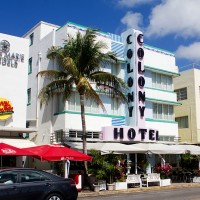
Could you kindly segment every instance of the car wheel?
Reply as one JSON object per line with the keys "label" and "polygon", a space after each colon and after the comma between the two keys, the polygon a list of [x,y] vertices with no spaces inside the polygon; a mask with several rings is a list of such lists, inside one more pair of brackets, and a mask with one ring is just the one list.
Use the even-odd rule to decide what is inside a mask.
{"label": "car wheel", "polygon": [[47,200],[63,200],[62,196],[56,193],[53,193],[49,195],[48,196],[46,199]]}

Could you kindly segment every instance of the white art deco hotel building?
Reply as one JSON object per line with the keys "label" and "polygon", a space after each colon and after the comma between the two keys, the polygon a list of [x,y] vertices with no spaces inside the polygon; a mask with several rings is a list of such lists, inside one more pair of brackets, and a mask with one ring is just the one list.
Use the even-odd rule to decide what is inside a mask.
{"label": "white art deco hotel building", "polygon": [[[105,113],[92,102],[86,101],[86,126],[88,134],[88,143],[93,142],[114,142],[133,143],[141,141],[155,141],[159,140],[169,142],[173,142],[177,140],[178,136],[178,126],[174,118],[174,106],[179,105],[176,98],[173,85],[173,77],[178,76],[178,67],[176,66],[174,54],[165,50],[153,47],[143,43],[143,37],[145,42],[145,37],[140,31],[132,30],[128,30],[120,35],[102,32],[98,32],[98,40],[101,40],[107,44],[108,49],[106,50],[115,52],[121,62],[120,66],[114,67],[108,64],[103,70],[108,71],[122,78],[127,82],[129,89],[129,103],[128,107],[123,104],[119,104],[118,100],[110,99],[107,94],[100,93],[102,99],[106,108],[107,113]],[[68,34],[74,35],[79,31],[84,34],[86,27],[72,23],[67,23],[62,27],[44,22],[40,22],[26,33],[23,37],[30,40],[28,64],[28,87],[27,122],[30,127],[34,127],[39,131],[30,135],[30,139],[39,145],[46,143],[61,142],[73,147],[77,144],[81,144],[81,133],[82,127],[80,113],[80,106],[78,94],[74,93],[66,103],[58,96],[51,99],[48,104],[40,107],[40,103],[37,97],[40,90],[47,81],[42,78],[36,76],[39,71],[49,69],[55,69],[55,63],[46,58],[47,50],[52,46],[62,46]],[[97,90],[101,89],[94,85]]]}

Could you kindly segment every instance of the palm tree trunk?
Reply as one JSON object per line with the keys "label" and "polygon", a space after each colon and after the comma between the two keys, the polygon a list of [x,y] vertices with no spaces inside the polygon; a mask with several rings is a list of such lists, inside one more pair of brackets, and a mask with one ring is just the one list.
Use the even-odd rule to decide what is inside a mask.
{"label": "palm tree trunk", "polygon": [[[85,113],[84,98],[85,98],[84,94],[80,94],[80,98],[81,112],[82,127],[82,131],[83,137],[82,135],[83,143],[83,153],[86,154],[87,154],[87,141],[86,132],[86,128]],[[88,168],[87,161],[84,161],[84,165],[86,174],[88,174]]]}

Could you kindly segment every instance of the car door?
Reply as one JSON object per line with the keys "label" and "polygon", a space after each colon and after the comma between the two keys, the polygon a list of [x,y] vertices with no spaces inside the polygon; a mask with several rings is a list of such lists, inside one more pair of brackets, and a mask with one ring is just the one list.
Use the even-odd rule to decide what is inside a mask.
{"label": "car door", "polygon": [[53,186],[52,181],[48,178],[42,174],[38,172],[31,170],[24,170],[26,171],[21,170],[20,173],[20,186],[21,196],[21,200],[43,200],[46,195],[47,194],[48,194],[51,189],[52,191]]}
{"label": "car door", "polygon": [[0,172],[0,199],[5,200],[11,200],[15,199],[16,200],[20,200],[20,189],[18,181],[18,173],[15,171],[2,171],[4,172]]}

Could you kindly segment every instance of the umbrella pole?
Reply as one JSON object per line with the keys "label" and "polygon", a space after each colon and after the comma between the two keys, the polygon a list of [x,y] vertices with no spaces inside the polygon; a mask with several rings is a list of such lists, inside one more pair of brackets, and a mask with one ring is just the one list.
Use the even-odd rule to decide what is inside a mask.
{"label": "umbrella pole", "polygon": [[67,160],[65,162],[65,178],[68,178],[69,176],[69,174],[70,162],[71,161]]}
{"label": "umbrella pole", "polygon": [[1,170],[2,168],[2,155],[1,157]]}

